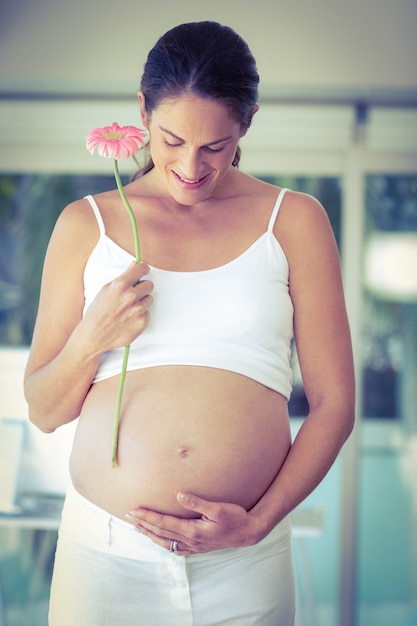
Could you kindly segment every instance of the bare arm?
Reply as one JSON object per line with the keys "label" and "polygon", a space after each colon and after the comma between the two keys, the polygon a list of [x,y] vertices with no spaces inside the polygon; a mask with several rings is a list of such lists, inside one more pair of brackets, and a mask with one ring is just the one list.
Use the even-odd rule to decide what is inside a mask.
{"label": "bare arm", "polygon": [[327,216],[319,203],[312,198],[298,194],[291,194],[277,221],[277,235],[289,260],[291,296],[294,304],[294,324],[299,360],[310,410],[276,478],[259,502],[248,512],[236,505],[208,502],[192,494],[179,495],[178,500],[185,507],[201,514],[201,519],[184,520],[141,509],[133,513],[132,521],[136,522],[140,530],[164,547],[168,547],[171,539],[178,539],[181,554],[201,552],[233,546],[251,545],[261,540],[278,523],[313,491],[327,473],[352,429],[354,421],[354,380],[352,350],[343,293],[338,252]]}
{"label": "bare arm", "polygon": [[307,496],[324,478],[353,428],[355,399],[353,361],[350,335],[344,299],[338,252],[327,216],[319,203],[310,197],[299,196],[292,208],[284,214],[284,220],[292,220],[295,224],[284,228],[283,242],[290,264],[290,291],[294,306],[294,325],[297,348],[304,386],[310,410],[271,489],[251,511],[262,521],[268,531]]}
{"label": "bare arm", "polygon": [[97,240],[98,234],[97,227],[83,200],[68,206],[58,220],[49,244],[44,265],[39,307],[29,359],[26,367],[24,389],[29,408],[30,419],[43,431],[52,432],[58,427],[77,418],[96,372],[100,356],[106,350],[127,345],[142,332],[147,323],[148,315],[147,310],[151,302],[151,283],[146,281],[133,288],[134,283],[148,272],[147,265],[134,263],[118,278],[102,288],[83,318],[84,297],[83,276],[85,264]]}

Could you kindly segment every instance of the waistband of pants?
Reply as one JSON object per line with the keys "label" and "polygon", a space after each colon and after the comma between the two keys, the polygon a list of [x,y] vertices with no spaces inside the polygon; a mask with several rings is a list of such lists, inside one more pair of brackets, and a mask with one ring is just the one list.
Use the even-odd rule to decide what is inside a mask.
{"label": "waistband of pants", "polygon": [[[178,557],[155,543],[150,539],[135,529],[133,525],[114,516],[85,498],[70,484],[67,491],[60,528],[60,536],[65,535],[70,537],[79,544],[91,549],[126,558],[152,562],[163,562],[168,558],[205,559],[210,555],[225,551],[221,550],[200,555],[193,555],[185,557]],[[291,535],[290,516],[286,516],[257,546],[265,545]]]}

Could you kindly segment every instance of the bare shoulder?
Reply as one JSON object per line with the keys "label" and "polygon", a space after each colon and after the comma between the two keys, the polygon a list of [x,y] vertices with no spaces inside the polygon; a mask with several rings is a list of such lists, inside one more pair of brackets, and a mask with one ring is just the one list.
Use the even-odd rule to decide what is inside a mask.
{"label": "bare shoulder", "polygon": [[[30,361],[27,368],[27,372],[33,371],[41,364],[46,362],[59,351],[81,318],[84,304],[83,273],[87,259],[98,239],[99,232],[93,212],[87,200],[78,200],[65,207],[59,216],[49,242],[43,269],[38,312],[32,343]],[[61,321],[58,325],[55,320]]]}
{"label": "bare shoulder", "polygon": [[331,224],[326,211],[322,204],[313,196],[299,192],[287,191],[283,200],[275,227],[275,233],[290,261],[299,257],[306,259],[312,255],[331,252],[333,255],[336,251],[336,244]]}
{"label": "bare shoulder", "polygon": [[86,263],[99,238],[99,229],[92,209],[87,200],[82,199],[73,202],[65,207],[58,218],[51,236],[46,253],[42,277],[40,307],[46,302],[51,309],[51,300],[56,304],[62,301],[69,307],[69,303],[66,299],[77,301],[79,305],[82,300],[82,278]]}
{"label": "bare shoulder", "polygon": [[77,314],[81,310],[83,294],[82,281],[86,263],[99,238],[99,231],[94,214],[87,200],[78,200],[66,206],[58,218],[51,236],[46,252],[42,275],[41,289],[39,309],[42,314],[42,319],[49,319],[49,313],[65,303],[59,313],[60,317],[69,312],[76,303],[78,307]]}
{"label": "bare shoulder", "polygon": [[291,230],[297,230],[302,231],[314,226],[319,227],[329,223],[328,217],[324,207],[316,198],[311,195],[305,193],[288,190],[285,195],[280,212],[283,222],[285,221],[287,227],[291,225]]}
{"label": "bare shoulder", "polygon": [[56,225],[57,228],[70,229],[82,229],[92,227],[96,221],[91,205],[87,199],[83,198],[84,199],[79,199],[72,202],[65,207],[58,218]]}
{"label": "bare shoulder", "polygon": [[331,224],[325,209],[317,199],[307,194],[295,192],[288,192],[283,201],[275,227],[275,234],[286,255],[289,266],[289,278],[290,290],[294,303],[298,305],[298,310],[305,310],[310,318],[312,317],[312,308],[324,315],[322,308],[326,302],[329,311],[328,301],[329,297],[333,302],[337,293],[340,297],[340,303],[343,298],[343,293],[339,252]]}
{"label": "bare shoulder", "polygon": [[56,251],[61,257],[65,255],[68,249],[75,257],[84,256],[90,253],[97,241],[99,236],[99,229],[96,217],[88,200],[84,199],[80,199],[73,202],[66,206],[61,213],[58,218],[53,231],[49,245],[48,252],[50,254]]}

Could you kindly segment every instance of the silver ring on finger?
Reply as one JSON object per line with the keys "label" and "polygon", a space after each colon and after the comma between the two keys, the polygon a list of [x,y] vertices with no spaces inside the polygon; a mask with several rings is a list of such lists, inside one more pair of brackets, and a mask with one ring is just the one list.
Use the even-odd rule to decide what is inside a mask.
{"label": "silver ring on finger", "polygon": [[172,540],[169,547],[169,551],[170,553],[174,553],[178,551],[178,544],[177,540]]}

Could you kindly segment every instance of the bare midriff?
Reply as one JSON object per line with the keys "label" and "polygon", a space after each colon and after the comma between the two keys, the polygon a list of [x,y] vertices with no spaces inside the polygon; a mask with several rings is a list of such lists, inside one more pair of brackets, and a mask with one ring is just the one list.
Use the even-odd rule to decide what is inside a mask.
{"label": "bare midriff", "polygon": [[183,517],[194,516],[177,502],[177,492],[190,492],[208,500],[240,504],[248,510],[261,498],[279,471],[290,447],[290,434],[286,399],[278,393],[242,375],[213,368],[182,366],[164,366],[129,372],[126,377],[119,436],[118,461],[116,468],[112,468],[111,458],[114,414],[119,378],[115,377],[94,384],[87,397],[78,423],[70,464],[71,477],[75,487],[83,496],[110,513],[123,519],[128,512],[140,506]]}

